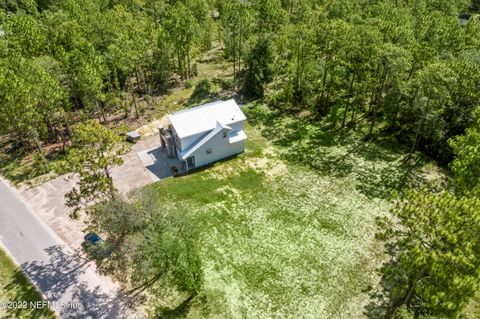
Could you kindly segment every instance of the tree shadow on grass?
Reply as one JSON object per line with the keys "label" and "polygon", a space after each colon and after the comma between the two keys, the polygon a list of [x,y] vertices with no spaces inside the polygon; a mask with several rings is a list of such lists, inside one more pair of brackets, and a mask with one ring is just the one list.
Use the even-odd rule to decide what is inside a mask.
{"label": "tree shadow on grass", "polygon": [[347,130],[339,130],[335,131],[322,127],[322,123],[317,123],[299,116],[270,111],[254,113],[254,124],[261,124],[261,134],[275,145],[280,147],[284,159],[293,163],[307,166],[320,175],[341,178],[353,175],[357,181],[356,189],[369,198],[387,198],[391,196],[392,192],[425,184],[425,179],[419,171],[420,162],[402,161],[405,149],[394,139],[378,137],[364,141],[361,131]]}
{"label": "tree shadow on grass", "polygon": [[192,299],[195,297],[192,295],[187,298],[184,301],[174,308],[160,308],[156,310],[158,314],[156,318],[160,319],[177,318],[186,318],[189,311],[192,305]]}
{"label": "tree shadow on grass", "polygon": [[28,156],[28,153],[23,150],[23,149],[12,146],[10,142],[2,142],[0,145],[0,173],[9,180],[15,183],[19,183],[24,181],[31,177],[33,170],[31,166],[22,167],[22,159]]}
{"label": "tree shadow on grass", "polygon": [[426,183],[426,179],[417,171],[420,161],[420,159],[413,164],[405,161],[394,162],[384,167],[373,170],[367,169],[360,170],[356,173],[358,181],[356,188],[358,190],[369,198],[380,198],[385,199],[391,197],[394,191],[398,192],[405,189],[418,188]]}
{"label": "tree shadow on grass", "polygon": [[97,277],[91,275],[91,271],[87,272],[89,261],[66,249],[65,246],[55,245],[44,250],[48,257],[48,261],[28,262],[21,265],[22,269],[27,273],[30,278],[44,294],[49,302],[53,304],[62,318],[132,318],[131,306],[134,304],[134,300],[127,298],[119,289],[107,294],[104,287],[100,287],[100,283],[95,282]]}
{"label": "tree shadow on grass", "polygon": [[394,257],[395,254],[394,249],[395,245],[386,245],[386,250],[390,258],[387,262],[386,260],[377,271],[380,277],[379,287],[374,289],[370,287],[369,296],[370,301],[364,308],[364,315],[370,319],[385,318],[390,318],[392,315],[387,313],[392,310],[392,306],[398,305],[401,300],[399,299],[394,299],[390,293],[395,286],[407,285],[407,283],[403,281],[402,277],[395,273],[396,271],[396,261]]}
{"label": "tree shadow on grass", "polygon": [[35,309],[29,306],[31,302],[36,303],[34,302],[42,301],[42,297],[30,282],[26,278],[23,272],[18,268],[9,279],[9,282],[2,288],[8,291],[13,291],[16,293],[8,297],[12,299],[4,301],[15,302],[20,302],[20,306],[6,308],[7,318],[55,318],[53,312],[46,307]]}

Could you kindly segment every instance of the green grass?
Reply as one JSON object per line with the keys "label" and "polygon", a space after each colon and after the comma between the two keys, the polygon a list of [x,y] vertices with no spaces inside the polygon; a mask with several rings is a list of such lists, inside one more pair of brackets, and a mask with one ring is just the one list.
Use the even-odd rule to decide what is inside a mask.
{"label": "green grass", "polygon": [[26,278],[20,269],[18,268],[4,251],[0,249],[0,318],[14,318],[18,319],[27,318],[56,318],[52,311],[47,308],[39,309],[34,309],[30,307],[23,309],[16,307],[9,309],[3,305],[8,302],[27,302],[29,306],[30,301],[42,301],[43,299],[36,289],[31,284]]}
{"label": "green grass", "polygon": [[477,291],[476,295],[473,297],[469,304],[465,307],[463,314],[459,317],[462,318],[471,319],[480,318],[480,291]]}
{"label": "green grass", "polygon": [[[399,146],[381,140],[364,143],[358,133],[330,135],[314,124],[310,124],[300,117],[288,117],[269,114],[252,114],[253,110],[247,110],[255,126],[247,126],[248,140],[245,153],[232,160],[221,162],[206,170],[183,177],[161,181],[148,187],[158,193],[159,205],[168,210],[188,211],[198,216],[201,221],[201,253],[205,275],[205,289],[199,298],[205,302],[192,302],[191,307],[183,307],[178,317],[197,318],[201,317],[296,318],[356,318],[364,316],[364,308],[370,301],[369,293],[379,280],[376,270],[385,258],[381,244],[374,240],[376,217],[387,213],[390,205],[389,194],[402,188],[419,186],[442,178],[435,167],[423,161],[401,164],[404,154]],[[163,300],[173,309],[182,300]]]}

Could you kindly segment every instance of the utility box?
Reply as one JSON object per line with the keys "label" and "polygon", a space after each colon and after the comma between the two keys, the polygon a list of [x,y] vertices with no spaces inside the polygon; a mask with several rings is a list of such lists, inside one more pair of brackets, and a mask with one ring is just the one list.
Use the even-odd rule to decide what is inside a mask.
{"label": "utility box", "polygon": [[126,134],[126,140],[132,143],[134,143],[139,140],[141,136],[137,132],[133,131],[131,131]]}

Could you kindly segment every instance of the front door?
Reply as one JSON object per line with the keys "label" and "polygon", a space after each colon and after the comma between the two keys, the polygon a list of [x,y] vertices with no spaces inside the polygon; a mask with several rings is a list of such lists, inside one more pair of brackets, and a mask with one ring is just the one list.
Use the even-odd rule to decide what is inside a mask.
{"label": "front door", "polygon": [[187,170],[189,170],[195,167],[195,157],[193,156],[188,158],[187,159]]}

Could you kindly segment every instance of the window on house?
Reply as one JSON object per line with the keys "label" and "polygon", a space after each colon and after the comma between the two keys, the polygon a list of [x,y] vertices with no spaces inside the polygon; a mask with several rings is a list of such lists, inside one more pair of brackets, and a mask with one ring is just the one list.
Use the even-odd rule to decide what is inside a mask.
{"label": "window on house", "polygon": [[227,137],[227,133],[225,130],[223,133],[223,138],[226,138]]}
{"label": "window on house", "polygon": [[213,152],[212,148],[208,148],[206,151],[207,154],[211,154]]}

